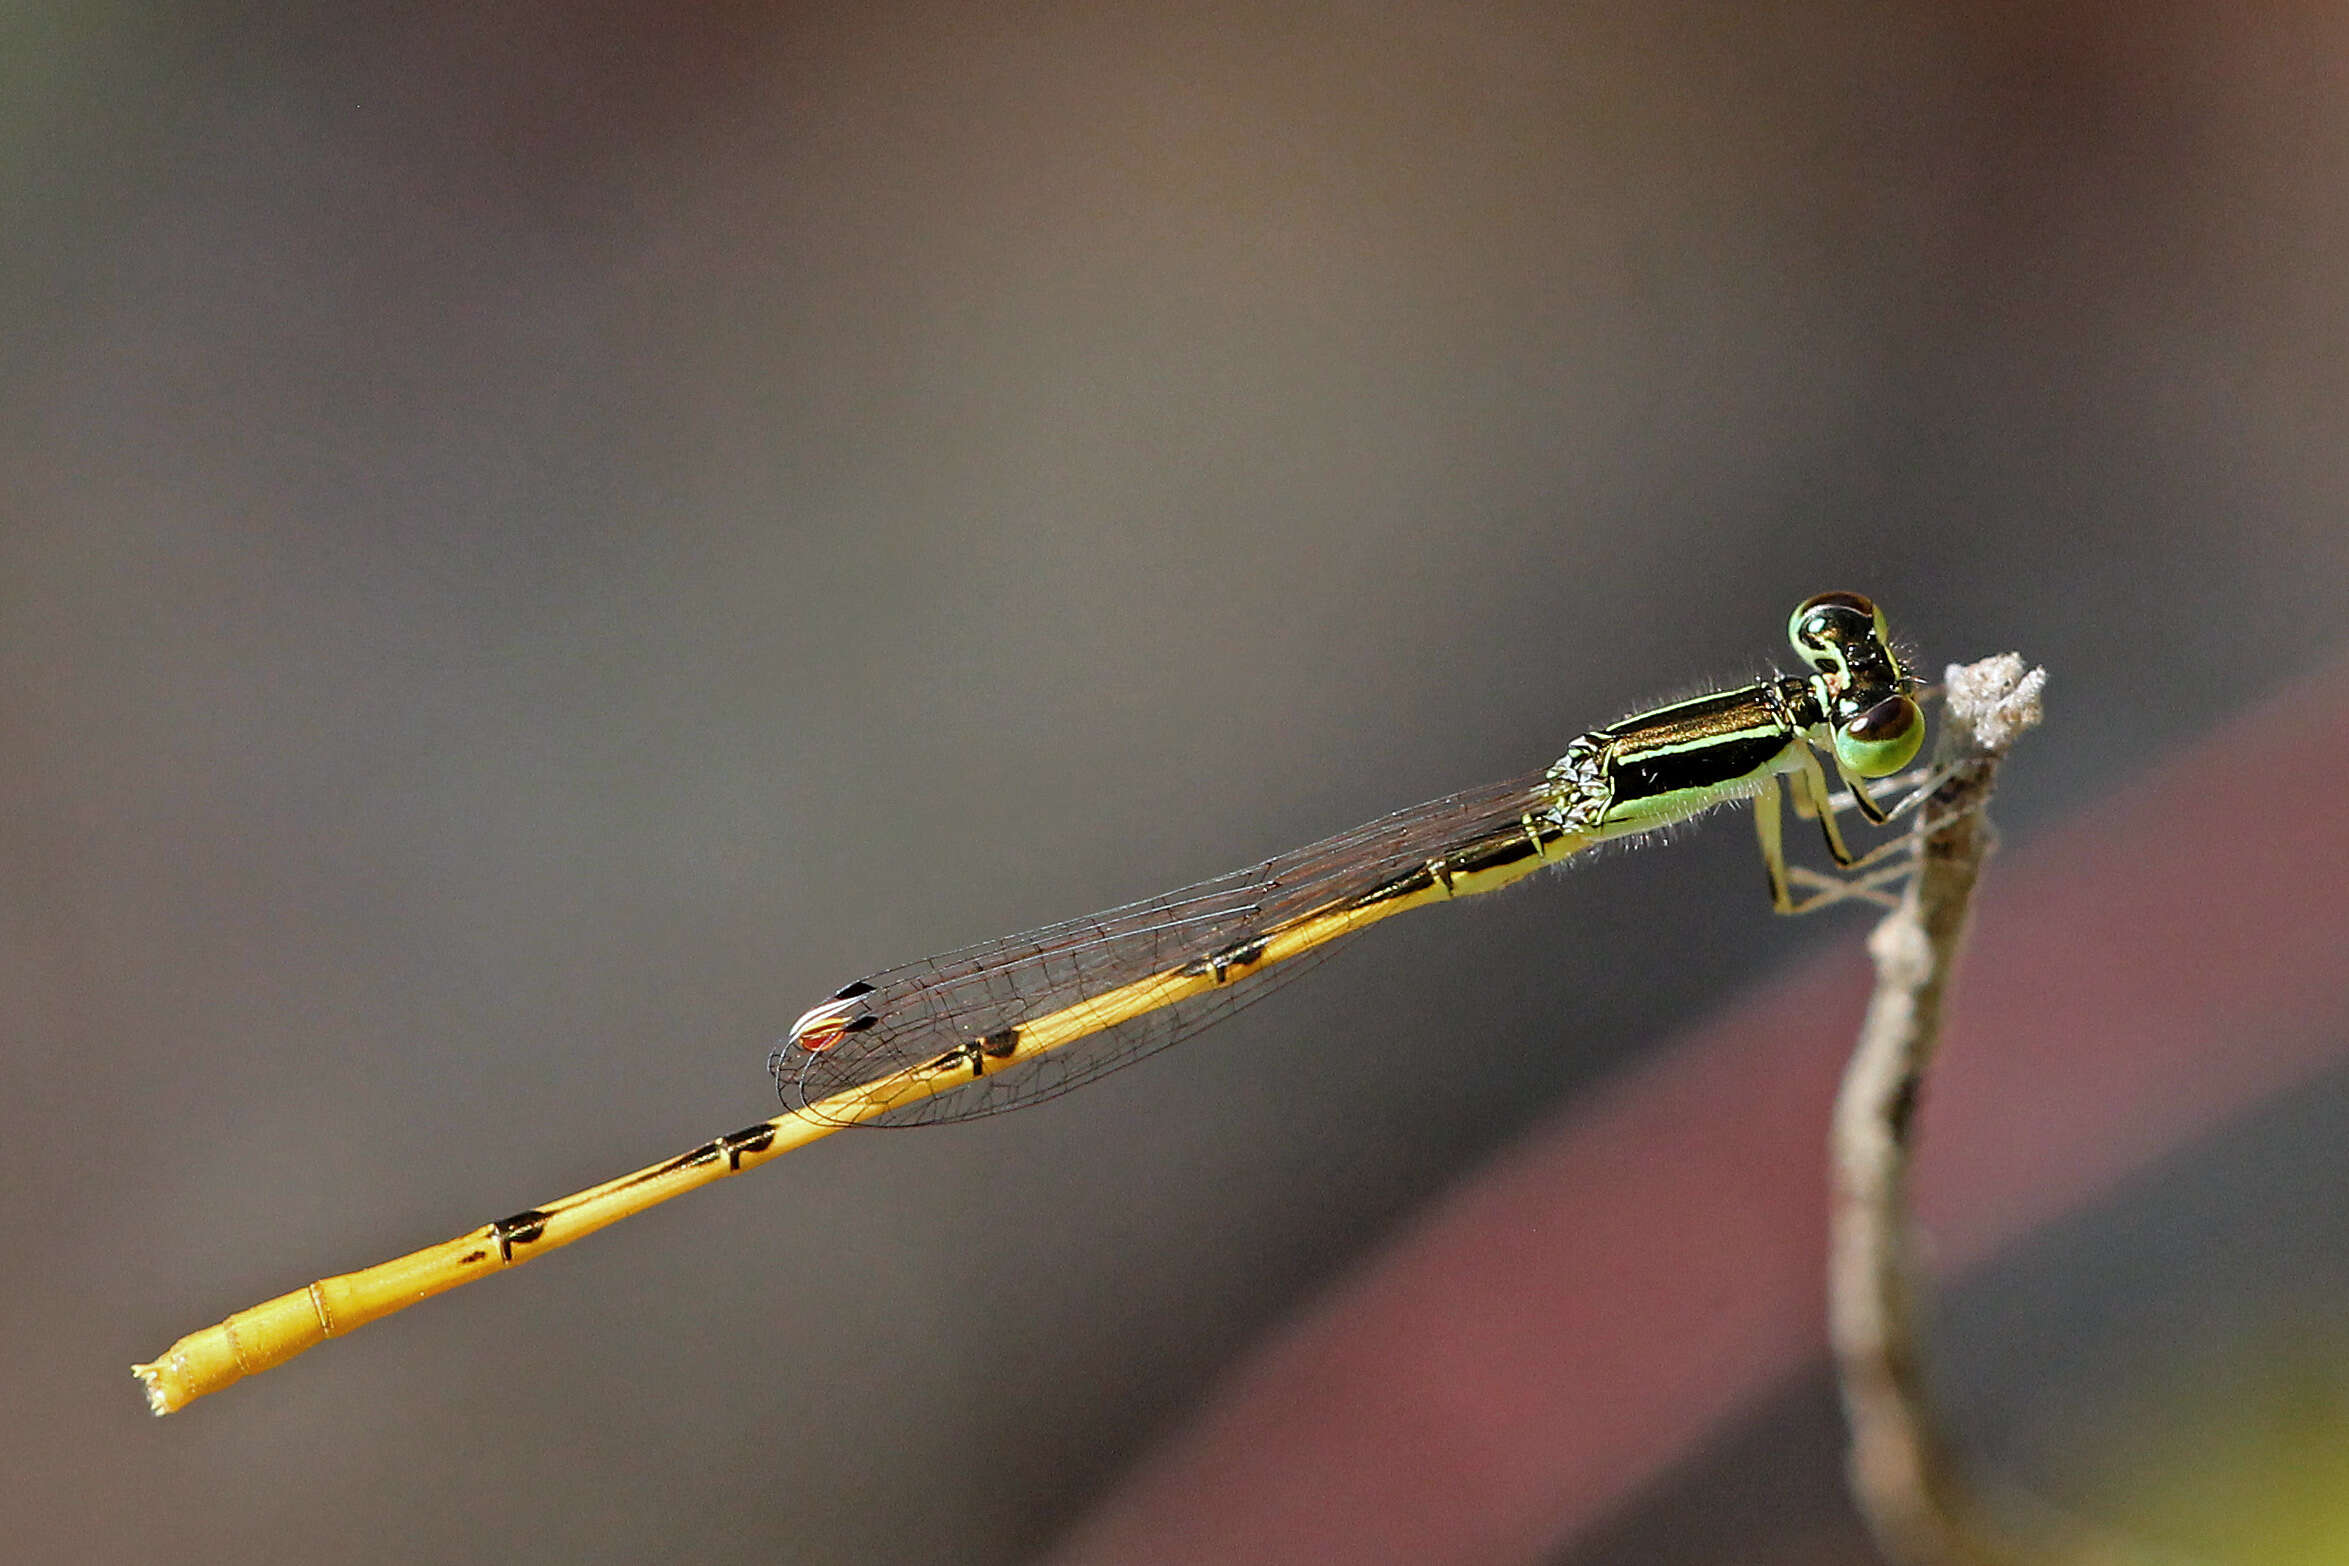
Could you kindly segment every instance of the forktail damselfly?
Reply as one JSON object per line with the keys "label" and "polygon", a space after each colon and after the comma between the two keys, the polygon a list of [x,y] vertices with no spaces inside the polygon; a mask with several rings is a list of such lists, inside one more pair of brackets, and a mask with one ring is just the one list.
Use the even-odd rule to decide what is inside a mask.
{"label": "forktail damselfly", "polygon": [[1782,799],[1819,824],[1836,866],[1853,871],[1872,860],[1846,847],[1821,752],[1867,821],[1890,821],[1865,786],[1907,767],[1925,737],[1916,681],[1894,649],[1881,611],[1860,594],[1831,592],[1804,601],[1789,620],[1789,641],[1811,671],[1672,703],[1581,735],[1545,770],[1407,809],[1253,867],[1125,907],[1004,938],[857,980],[801,1016],[770,1060],[786,1112],[656,1164],[382,1264],[309,1284],[179,1340],[155,1362],[133,1367],[160,1414],[432,1295],[518,1264],[633,1214],[845,1127],[959,1120],[1036,1103],[1133,1061],[1232,1013],[1358,930],[1410,907],[1495,889],[1610,840],[1648,833],[1728,803],[1751,799],[1773,906],[1793,914],[1846,895],[1834,878],[1799,900],[1781,842]]}

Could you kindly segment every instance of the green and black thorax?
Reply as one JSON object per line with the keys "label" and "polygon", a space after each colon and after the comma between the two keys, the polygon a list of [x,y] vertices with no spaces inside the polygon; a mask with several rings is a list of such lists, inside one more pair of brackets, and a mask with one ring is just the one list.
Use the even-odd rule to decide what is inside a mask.
{"label": "green and black thorax", "polygon": [[1789,640],[1813,670],[1809,675],[1780,677],[1663,706],[1579,736],[1550,769],[1551,819],[1561,830],[1615,837],[1646,831],[1758,792],[1772,776],[1809,767],[1812,746],[1827,754],[1845,781],[1889,776],[1908,764],[1923,741],[1924,720],[1912,694],[1918,685],[1892,646],[1881,613],[1871,601],[1854,593],[1827,593],[1805,601],[1789,620]]}

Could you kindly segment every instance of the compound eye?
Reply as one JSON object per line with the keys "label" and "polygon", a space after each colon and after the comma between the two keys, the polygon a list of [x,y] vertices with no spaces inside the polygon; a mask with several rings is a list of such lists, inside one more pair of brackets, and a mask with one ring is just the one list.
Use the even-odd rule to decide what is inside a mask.
{"label": "compound eye", "polygon": [[1863,778],[1880,778],[1899,772],[1916,756],[1925,736],[1925,720],[1916,702],[1904,694],[1875,703],[1835,730],[1833,744],[1838,761],[1847,772]]}
{"label": "compound eye", "polygon": [[1790,618],[1787,634],[1793,646],[1815,664],[1820,664],[1820,654],[1830,654],[1833,643],[1865,634],[1881,626],[1881,617],[1872,600],[1853,592],[1827,592],[1802,601]]}

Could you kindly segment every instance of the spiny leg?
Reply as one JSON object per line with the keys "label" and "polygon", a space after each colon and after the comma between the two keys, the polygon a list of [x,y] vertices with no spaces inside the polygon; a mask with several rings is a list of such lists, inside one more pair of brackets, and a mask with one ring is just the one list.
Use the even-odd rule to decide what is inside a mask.
{"label": "spiny leg", "polygon": [[1755,824],[1773,907],[1779,913],[1786,914],[1798,911],[1790,891],[1788,871],[1783,849],[1780,792],[1776,776],[1765,779],[1754,797]]}
{"label": "spiny leg", "polygon": [[[1790,880],[1796,884],[1817,888],[1817,893],[1787,911],[1805,913],[1843,901],[1862,901],[1892,909],[1899,905],[1899,889],[1914,867],[1905,861],[1884,865],[1860,875],[1846,877],[1797,866],[1788,867]],[[1907,839],[1900,839],[1886,848],[1906,847]]]}
{"label": "spiny leg", "polygon": [[[1783,868],[1790,884],[1818,889],[1816,894],[1783,911],[1808,912],[1839,901],[1856,900],[1897,908],[1901,884],[1913,869],[1910,861],[1922,833],[1938,827],[1954,818],[1928,815],[1921,831],[1892,838],[1839,867],[1843,871],[1867,871],[1863,874],[1828,874],[1797,866]],[[1895,787],[1914,787],[1886,814],[1887,820],[1901,818],[1929,801],[1944,782],[1963,769],[1963,763],[1932,769],[1919,769],[1892,781]],[[1824,808],[1831,810],[1845,802],[1841,796],[1827,796]],[[1869,869],[1880,860],[1898,855],[1896,862]],[[1843,776],[1859,793],[1860,784],[1847,773]],[[1960,813],[1980,807],[1974,804],[1961,807]]]}
{"label": "spiny leg", "polygon": [[1961,764],[1952,763],[1937,767],[1919,767],[1899,776],[1881,781],[1894,791],[1906,790],[1899,802],[1888,809],[1878,806],[1862,780],[1844,768],[1838,757],[1837,776],[1847,786],[1845,792],[1830,796],[1831,803],[1838,809],[1849,803],[1874,825],[1885,825],[1908,814],[1928,801],[1939,788],[1961,770]]}
{"label": "spiny leg", "polygon": [[[1783,850],[1781,796],[1776,777],[1766,779],[1754,798],[1756,828],[1775,911],[1784,914],[1805,914],[1839,902],[1857,899],[1890,906],[1898,900],[1889,889],[1908,874],[1911,867],[1905,861],[1853,876],[1830,875],[1787,864]],[[1828,825],[1830,843],[1844,869],[1861,870],[1874,861],[1909,848],[1911,839],[1899,837],[1858,856],[1850,856],[1832,826],[1832,811],[1817,808],[1826,795],[1823,774],[1815,786],[1799,771],[1792,784],[1798,814],[1818,814]],[[1797,901],[1791,888],[1798,883],[1817,888],[1816,894]],[[1817,762],[1812,758],[1810,771],[1817,772]]]}
{"label": "spiny leg", "polygon": [[1851,868],[1860,862],[1844,842],[1837,819],[1837,807],[1828,790],[1824,773],[1815,751],[1807,744],[1800,747],[1800,769],[1790,777],[1789,790],[1796,814],[1819,821],[1833,861],[1840,868]]}
{"label": "spiny leg", "polygon": [[[1864,819],[1877,826],[1888,825],[1893,818],[1891,813],[1877,803],[1860,777],[1844,765],[1839,754],[1836,759],[1836,768],[1839,779],[1846,785],[1854,806]],[[1814,774],[1819,771],[1815,756],[1807,756]],[[1821,799],[1827,797],[1822,775],[1818,785]]]}
{"label": "spiny leg", "polygon": [[[1885,812],[1888,819],[1896,819],[1914,809],[1952,775],[1954,768],[1917,767],[1895,777],[1880,780],[1888,789],[1903,794],[1900,802]],[[1859,808],[1854,791],[1848,788],[1829,797],[1835,809]],[[1837,778],[1848,782],[1848,774],[1838,765]]]}
{"label": "spiny leg", "polygon": [[[1843,797],[1831,794],[1817,756],[1806,748],[1799,771],[1790,775],[1789,790],[1797,815],[1819,819],[1832,857],[1839,871],[1859,871],[1903,850],[1908,839],[1897,837],[1878,844],[1863,853],[1854,854],[1843,840],[1837,816]],[[1900,807],[1904,811],[1918,796],[1913,796]]]}

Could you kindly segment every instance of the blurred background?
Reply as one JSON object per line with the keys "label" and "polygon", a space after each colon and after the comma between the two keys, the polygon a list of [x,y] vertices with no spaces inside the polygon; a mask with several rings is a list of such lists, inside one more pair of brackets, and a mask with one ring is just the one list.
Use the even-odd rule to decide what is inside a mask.
{"label": "blurred background", "polygon": [[[1857,919],[1771,920],[1741,822],[1379,932],[1224,1028],[1049,1107],[960,1129],[849,1135],[327,1348],[158,1424],[125,1369],[227,1312],[634,1167],[771,1112],[764,1053],[807,1004],[870,969],[1215,874],[1418,799],[1543,765],[1580,729],[1776,661],[1788,608],[1829,586],[1878,596],[1930,666],[2014,646],[2054,669],[2059,716],[2001,796],[2011,853],[2349,640],[2349,24],[2333,6],[1591,6],[22,6],[0,18],[0,1160],[6,1356],[0,1509],[30,1558],[655,1560],[745,1549],[801,1561],[1016,1561],[1048,1545],[1197,1404],[1219,1369],[1532,1122]],[[2349,1073],[2336,1072],[1976,1275],[1950,1303],[1969,1437],[2005,1464],[2082,1449],[2165,1463],[2142,1413],[2205,1393],[2246,1418],[2349,1422],[2336,1303],[2349,1279]],[[1796,1384],[1563,1561],[1821,1557],[1853,1540],[1824,1383]],[[1569,1018],[1580,1047],[1525,1052]]]}

